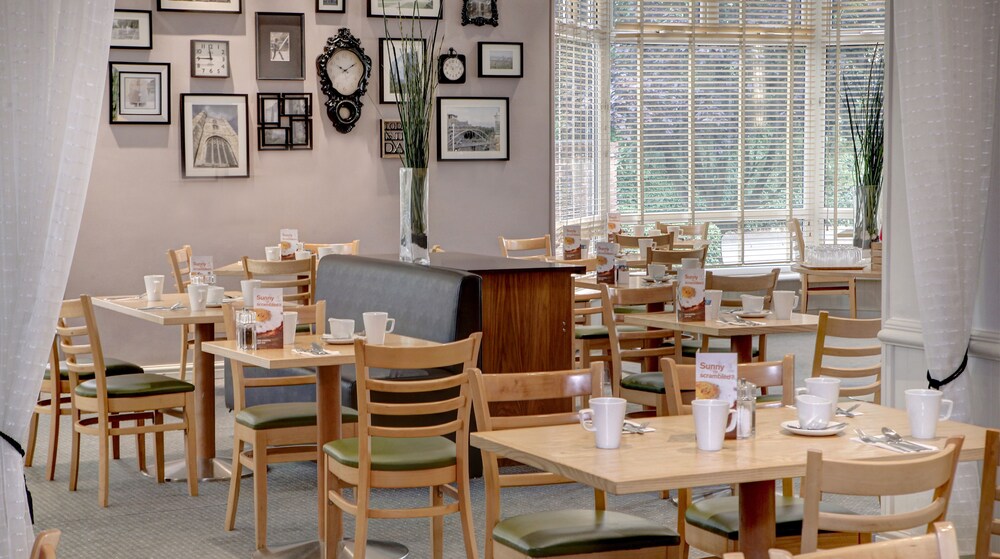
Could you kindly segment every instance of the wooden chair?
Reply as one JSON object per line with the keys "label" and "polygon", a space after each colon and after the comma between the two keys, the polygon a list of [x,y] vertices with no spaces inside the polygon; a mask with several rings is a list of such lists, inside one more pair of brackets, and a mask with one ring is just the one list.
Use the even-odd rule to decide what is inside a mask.
{"label": "wooden chair", "polygon": [[[307,259],[278,261],[254,260],[244,256],[242,260],[246,279],[263,279],[260,288],[271,288],[294,289],[293,293],[285,290],[284,301],[305,305],[313,305],[316,288],[316,267],[317,259],[314,255]],[[264,279],[260,276],[269,277],[279,276],[274,279]]]}
{"label": "wooden chair", "polygon": [[709,230],[711,222],[706,222],[691,224],[670,224],[657,221],[655,225],[658,230],[665,233],[668,232],[670,227],[680,227],[680,234],[686,237],[690,237],[704,240],[708,240]]}
{"label": "wooden chair", "polygon": [[[821,276],[802,271],[800,275],[801,283],[801,312],[804,314],[808,312],[808,302],[810,296],[825,295],[848,295],[849,301],[851,318],[856,318],[856,279],[853,275],[837,276]],[[787,225],[792,238],[797,255],[794,260],[801,264],[806,259],[805,246],[800,220],[795,218],[787,221]]]}
{"label": "wooden chair", "polygon": [[[959,559],[959,550],[955,528],[951,522],[936,522],[934,526],[934,532],[919,536],[895,539],[874,543],[870,543],[830,550],[823,550],[795,555],[784,549],[769,549],[769,559]],[[722,559],[743,559],[744,555],[740,552],[725,553]]]}
{"label": "wooden chair", "polygon": [[[955,472],[964,437],[948,437],[943,450],[922,456],[880,461],[825,460],[820,450],[808,450],[806,474],[802,483],[801,494],[804,500],[801,552],[805,553],[817,551],[819,530],[851,531],[869,533],[903,530],[925,525],[930,530],[935,522],[944,521],[947,510]],[[925,491],[934,491],[931,502],[922,508],[897,514],[877,515],[840,514],[821,509],[821,501],[824,494],[863,496],[901,495],[919,493]]]}
{"label": "wooden chair", "polygon": [[[249,389],[258,390],[267,387],[281,387],[316,384],[315,374],[288,376],[267,375],[252,377],[245,375],[243,362],[231,360],[234,404],[233,474],[231,478],[224,526],[227,531],[233,530],[240,492],[242,467],[249,468],[253,474],[253,485],[256,549],[264,549],[267,544],[267,468],[272,464],[301,461],[311,461],[316,459],[317,415],[315,402],[286,402],[246,406],[246,394]],[[325,300],[315,304],[296,307],[299,324],[314,325],[318,336],[325,332]],[[354,436],[358,413],[350,408],[342,407],[343,436]],[[223,304],[223,315],[227,335],[231,340],[236,338],[235,305]],[[275,371],[260,369],[268,374]],[[246,443],[252,447],[245,451]]]}
{"label": "wooden chair", "polygon": [[343,250],[347,250],[346,254],[355,255],[359,255],[359,248],[360,242],[358,239],[345,243],[303,243],[303,249],[311,252],[314,254],[318,254],[318,249],[321,247],[339,247]]}
{"label": "wooden chair", "polygon": [[1000,559],[1000,553],[991,552],[991,536],[1000,536],[1000,518],[995,517],[993,512],[996,505],[1000,500],[1000,483],[998,483],[998,467],[1000,467],[1000,430],[988,429],[986,433],[986,441],[983,464],[983,470],[975,559]]}
{"label": "wooden chair", "polygon": [[[818,321],[818,326],[811,377],[827,376],[850,380],[863,379],[874,379],[867,384],[857,386],[841,384],[840,396],[864,396],[871,395],[874,403],[881,404],[881,360],[867,366],[855,367],[838,366],[828,360],[824,363],[824,357],[839,358],[873,357],[881,355],[881,345],[877,338],[881,325],[881,319],[855,319],[831,317],[827,311],[820,311]],[[873,341],[873,345],[861,346],[852,346],[830,345],[829,337],[852,339],[868,339]]]}
{"label": "wooden chair", "polygon": [[[339,542],[342,538],[342,513],[355,515],[353,558],[365,559],[369,519],[431,517],[432,557],[439,559],[443,556],[443,515],[459,512],[463,531],[466,557],[474,559],[478,556],[471,507],[468,460],[471,399],[469,392],[469,370],[477,364],[482,334],[478,332],[463,340],[432,346],[400,346],[366,345],[362,339],[355,342],[358,412],[357,437],[339,439],[325,445],[326,542]],[[371,493],[372,488],[430,487],[430,507],[401,509],[372,508]],[[455,374],[428,380],[375,379],[371,375],[371,369],[428,369],[461,367]],[[423,416],[426,421],[421,427],[412,423],[387,425],[395,416]],[[346,487],[353,487],[353,501],[343,493]],[[336,545],[326,547],[328,557],[334,557]],[[399,394],[407,395],[410,403],[398,403]],[[416,394],[423,398],[420,403],[411,403]],[[456,502],[444,503],[446,493]]]}
{"label": "wooden chair", "polygon": [[[595,490],[595,508],[533,512],[501,519],[501,488],[572,483],[566,478],[549,472],[501,473],[496,455],[483,451],[484,475],[486,502],[486,559],[497,557],[512,558],[545,557],[601,558],[676,557],[676,547],[680,540],[676,533],[659,524],[631,515],[605,510],[605,493]],[[472,391],[478,431],[483,432],[548,425],[578,423],[576,412],[512,416],[492,416],[489,405],[494,402],[520,402],[553,398],[579,398],[585,408],[588,398],[601,396],[602,365],[595,364],[587,369],[509,374],[484,374],[476,368],[472,373]]]}
{"label": "wooden chair", "polygon": [[520,256],[510,254],[511,252],[532,251],[543,250],[544,252],[535,256],[540,256],[549,257],[553,256],[551,242],[551,237],[548,233],[540,237],[517,239],[512,239],[501,236],[498,237],[502,257],[518,257]]}
{"label": "wooden chair", "polygon": [[[144,373],[111,376],[107,374],[101,343],[90,296],[82,294],[79,300],[64,302],[64,318],[83,318],[84,326],[57,326],[61,350],[66,356],[71,386],[73,427],[70,480],[70,491],[76,491],[80,456],[80,435],[97,435],[99,444],[99,505],[107,508],[109,493],[109,441],[115,435],[154,433],[157,481],[164,482],[164,431],[183,431],[185,440],[188,488],[191,496],[198,495],[197,474],[195,467],[194,402],[194,388],[192,384],[162,375]],[[136,427],[119,427],[116,422],[136,420]],[[176,417],[178,421],[164,423],[164,416]],[[80,382],[81,375],[94,375],[92,379]],[[152,425],[145,425],[145,421],[152,419]],[[89,343],[79,340],[85,336]]]}
{"label": "wooden chair", "polygon": [[[664,249],[669,250],[673,249],[674,237],[670,234],[648,235],[639,236],[620,234],[614,234],[614,242],[618,243],[620,249],[639,249],[639,240],[652,239],[655,243],[656,249],[660,250]],[[632,268],[644,268],[646,265],[645,261],[633,261],[628,264]]]}
{"label": "wooden chair", "polygon": [[[192,250],[190,245],[185,245],[181,248],[168,250],[167,256],[175,282],[176,293],[185,293],[190,281],[190,269],[192,257]],[[194,349],[194,330],[192,325],[184,324],[181,328],[181,350],[179,364],[180,379],[185,381],[187,373],[188,353]]]}
{"label": "wooden chair", "polygon": [[708,247],[703,247],[699,249],[648,249],[645,256],[647,269],[649,264],[664,264],[667,268],[668,272],[675,272],[681,268],[683,258],[698,258],[702,267],[704,267],[707,255]]}
{"label": "wooden chair", "polygon": [[[761,295],[765,297],[764,306],[765,310],[770,308],[774,290],[777,283],[780,270],[774,267],[768,274],[748,275],[717,275],[710,270],[706,271],[705,289],[723,290],[722,309],[741,307],[743,303],[738,295],[745,294]],[[719,345],[711,345],[712,336],[702,335],[699,343],[688,343],[685,348],[684,355],[690,362],[698,351],[730,352],[729,340],[722,340],[726,343]],[[762,361],[766,360],[766,335],[760,335],[755,353],[757,360]]]}
{"label": "wooden chair", "polygon": [[56,559],[57,555],[56,552],[61,536],[61,531],[57,529],[50,529],[38,533],[35,539],[30,555],[30,559]]}

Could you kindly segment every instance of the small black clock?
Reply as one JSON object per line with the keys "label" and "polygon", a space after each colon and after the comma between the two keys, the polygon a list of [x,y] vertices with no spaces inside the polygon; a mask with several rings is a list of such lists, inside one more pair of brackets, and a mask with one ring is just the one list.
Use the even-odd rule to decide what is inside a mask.
{"label": "small black clock", "polygon": [[453,48],[449,48],[447,53],[440,55],[438,62],[438,81],[442,84],[458,84],[465,83],[466,79],[466,59],[465,55],[457,53]]}

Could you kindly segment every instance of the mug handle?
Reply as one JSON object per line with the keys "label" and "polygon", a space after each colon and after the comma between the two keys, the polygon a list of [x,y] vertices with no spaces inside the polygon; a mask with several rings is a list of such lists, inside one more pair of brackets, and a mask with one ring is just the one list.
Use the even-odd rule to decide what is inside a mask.
{"label": "mug handle", "polygon": [[799,387],[795,388],[795,393],[796,395],[800,395],[807,394],[808,388],[806,387]]}
{"label": "mug handle", "polygon": [[737,425],[737,419],[738,417],[735,412],[736,412],[736,408],[729,408],[729,424],[724,432],[730,432],[734,431]]}
{"label": "mug handle", "polygon": [[386,333],[389,333],[393,332],[395,324],[395,319],[393,318],[388,318],[387,321]]}
{"label": "mug handle", "polygon": [[953,401],[949,399],[942,399],[941,402],[942,408],[947,408],[947,411],[946,411],[940,415],[939,420],[947,420],[951,417],[953,409]]}
{"label": "mug handle", "polygon": [[585,430],[593,432],[597,430],[593,425],[593,421],[594,413],[593,409],[587,408],[586,409],[582,409],[578,412],[580,424]]}

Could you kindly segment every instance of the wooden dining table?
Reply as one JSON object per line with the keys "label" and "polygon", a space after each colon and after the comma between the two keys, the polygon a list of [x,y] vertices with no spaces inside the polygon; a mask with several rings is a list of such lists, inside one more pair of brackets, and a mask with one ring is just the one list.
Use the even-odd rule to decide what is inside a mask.
{"label": "wooden dining table", "polygon": [[[654,431],[641,435],[625,434],[619,449],[596,449],[593,434],[575,424],[472,433],[471,444],[479,448],[614,494],[628,494],[734,483],[739,485],[740,531],[740,548],[749,559],[764,559],[775,541],[775,479],[804,476],[808,449],[819,449],[828,459],[881,460],[907,459],[923,453],[898,453],[853,439],[855,427],[877,433],[882,426],[890,426],[909,439],[909,427],[905,411],[865,402],[857,411],[862,413],[846,420],[848,427],[834,436],[802,436],[793,434],[781,427],[782,422],[796,419],[796,411],[790,407],[760,408],[757,412],[756,435],[750,439],[724,441],[722,451],[708,452],[696,449],[693,416],[654,417],[647,420]],[[948,436],[965,435],[960,460],[980,460],[984,456],[985,428],[951,421],[938,423],[937,438],[920,441],[942,449]]]}

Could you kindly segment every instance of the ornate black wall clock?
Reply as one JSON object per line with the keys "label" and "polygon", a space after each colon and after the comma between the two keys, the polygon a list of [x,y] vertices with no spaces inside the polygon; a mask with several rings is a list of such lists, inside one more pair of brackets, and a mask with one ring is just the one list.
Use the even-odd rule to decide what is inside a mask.
{"label": "ornate black wall clock", "polygon": [[498,26],[498,15],[497,0],[462,0],[462,26],[470,24],[479,26],[490,25],[495,27]]}
{"label": "ornate black wall clock", "polygon": [[327,113],[335,128],[342,133],[346,133],[353,129],[360,117],[363,104],[361,99],[366,93],[372,65],[371,58],[366,55],[357,38],[353,36],[348,28],[340,28],[336,37],[329,38],[323,52],[317,59],[317,68],[320,80],[321,91],[327,96],[326,105]]}

